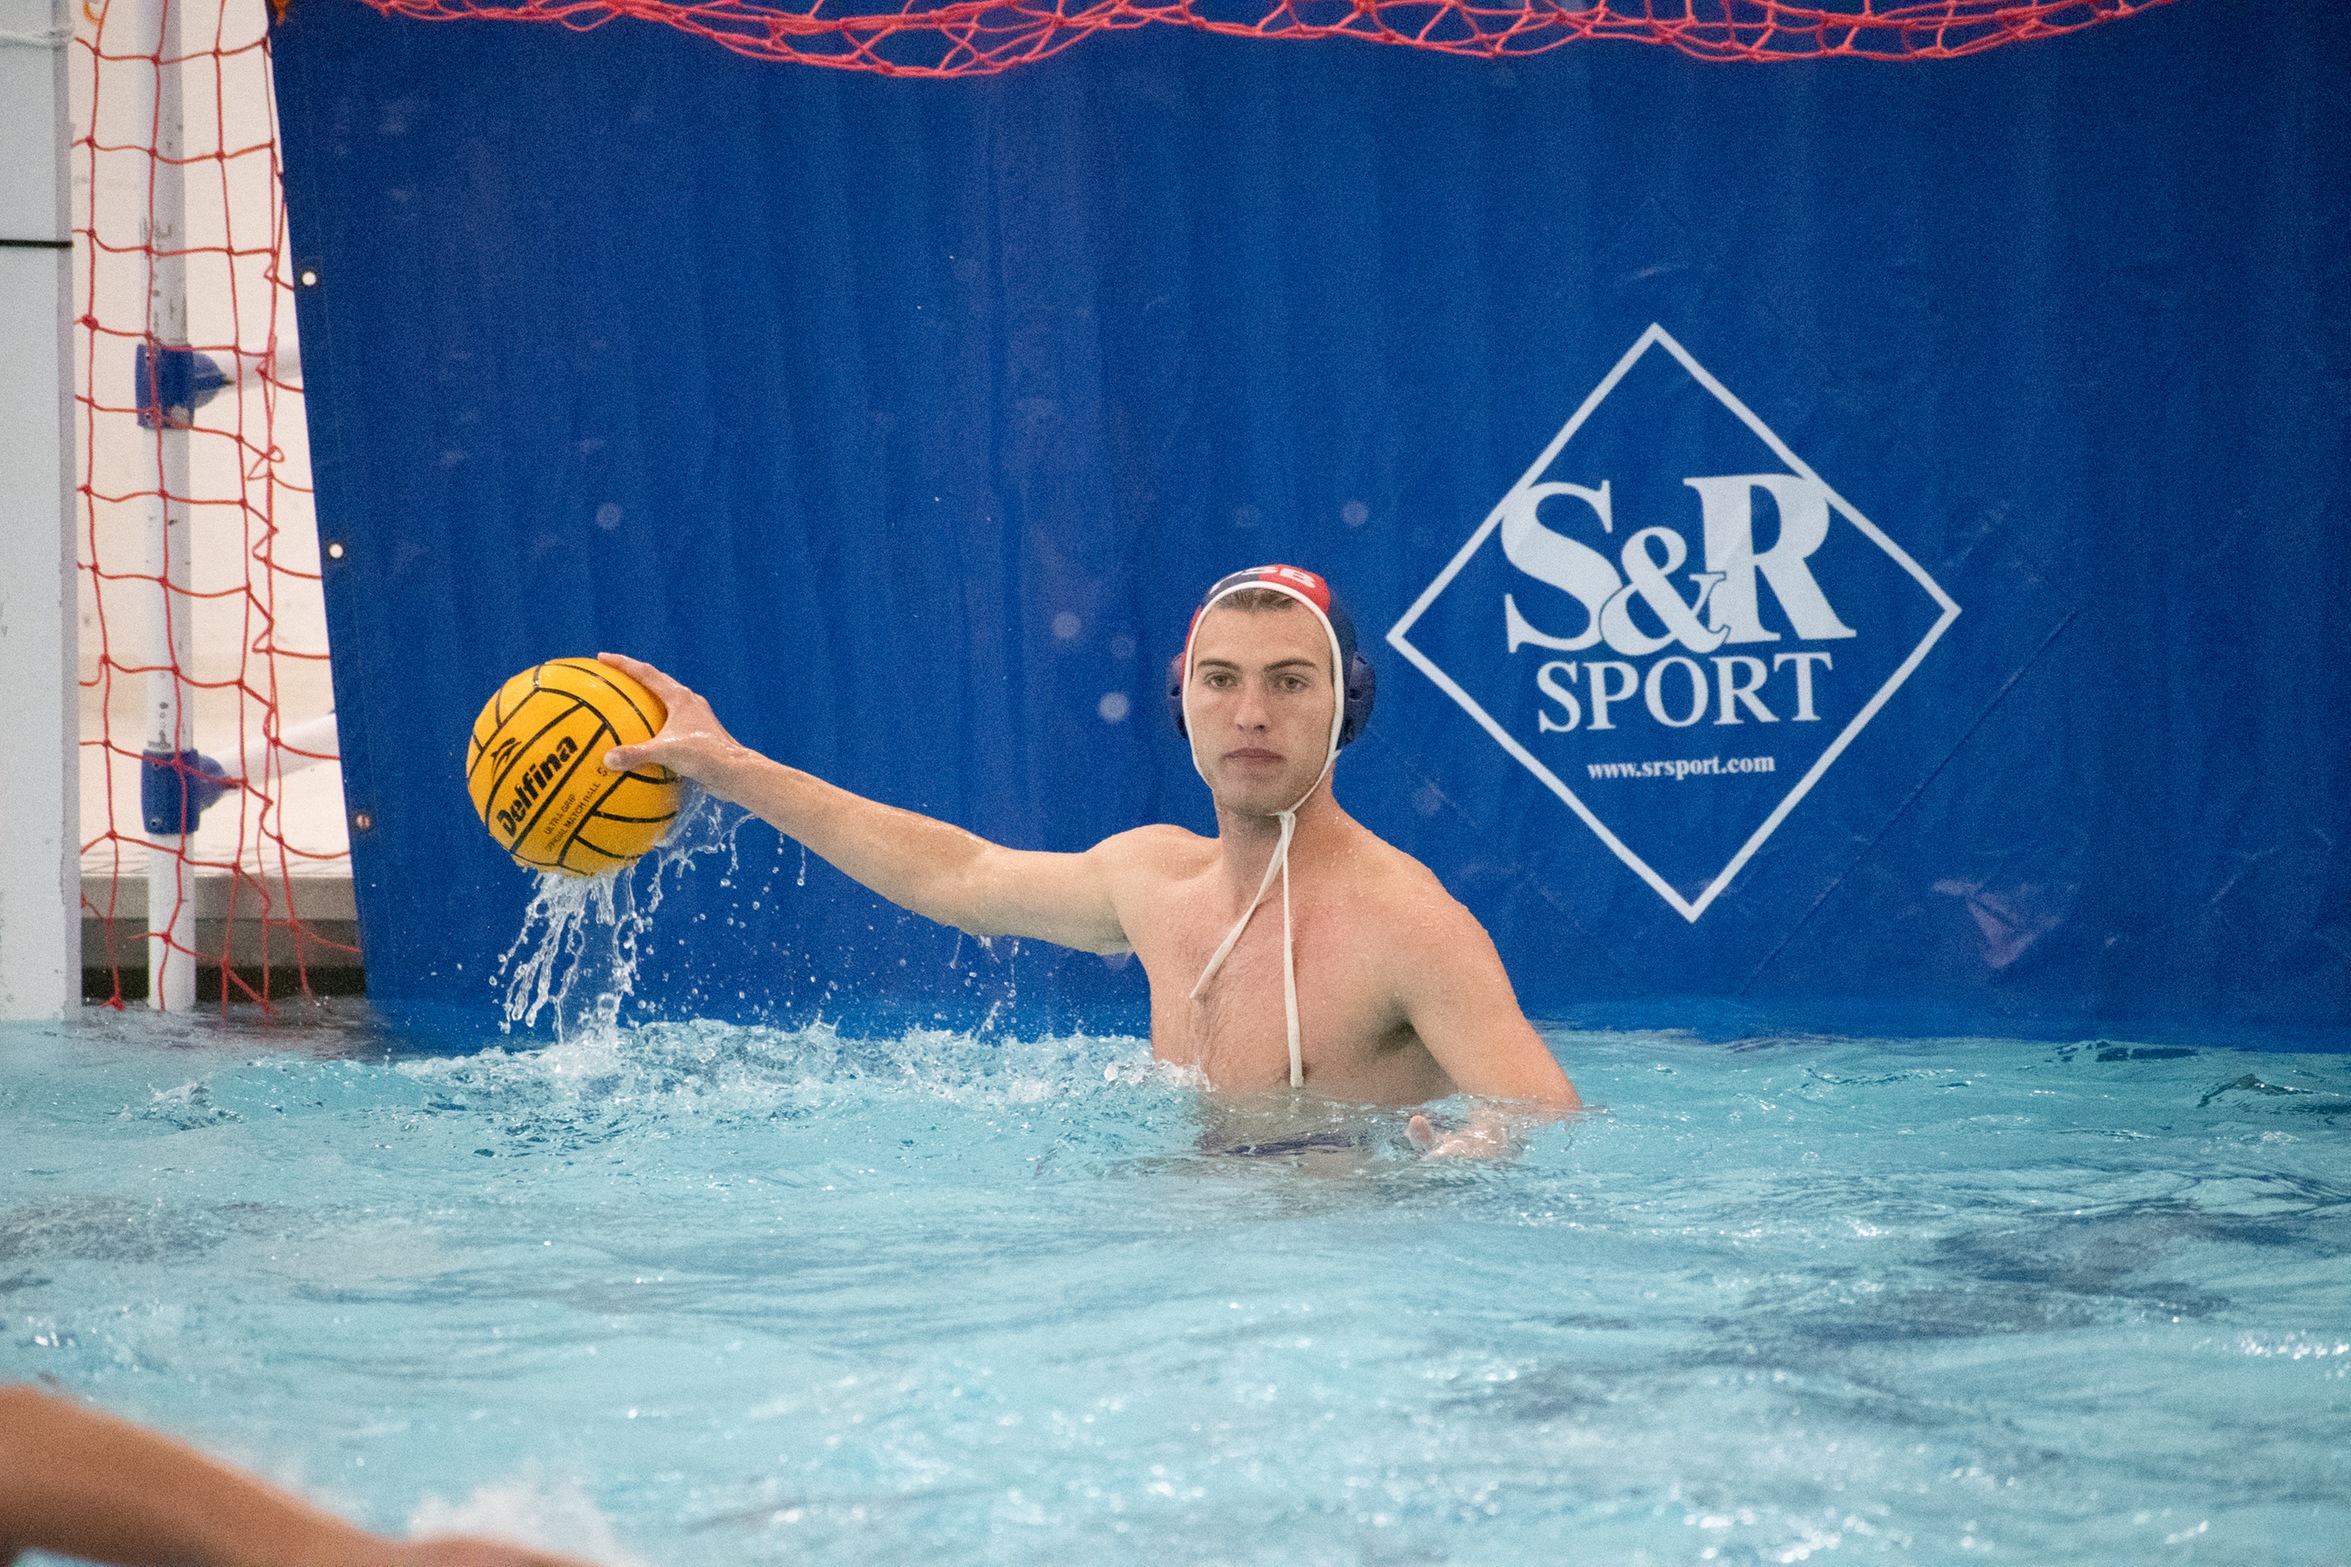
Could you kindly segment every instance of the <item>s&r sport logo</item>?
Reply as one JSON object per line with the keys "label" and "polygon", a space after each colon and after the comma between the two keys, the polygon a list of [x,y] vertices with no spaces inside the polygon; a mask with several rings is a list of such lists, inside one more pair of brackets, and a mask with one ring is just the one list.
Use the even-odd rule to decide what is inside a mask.
{"label": "s&r sport logo", "polygon": [[1685,919],[1695,922],[1908,678],[1959,613],[1959,607],[1907,553],[1827,484],[1661,326],[1650,325],[1387,635],[1387,641],[1435,682]]}

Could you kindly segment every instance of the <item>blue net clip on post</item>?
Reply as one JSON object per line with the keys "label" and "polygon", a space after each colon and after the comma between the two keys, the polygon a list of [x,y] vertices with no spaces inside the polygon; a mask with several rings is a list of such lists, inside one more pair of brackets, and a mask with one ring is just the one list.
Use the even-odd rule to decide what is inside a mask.
{"label": "blue net clip on post", "polygon": [[149,339],[134,345],[134,382],[138,398],[137,422],[144,428],[189,428],[195,411],[229,385],[230,377],[213,357],[189,348],[159,344]]}
{"label": "blue net clip on post", "polygon": [[238,784],[228,778],[220,763],[191,749],[178,752],[151,750],[142,753],[141,804],[145,830],[150,834],[181,835],[193,832],[204,810]]}

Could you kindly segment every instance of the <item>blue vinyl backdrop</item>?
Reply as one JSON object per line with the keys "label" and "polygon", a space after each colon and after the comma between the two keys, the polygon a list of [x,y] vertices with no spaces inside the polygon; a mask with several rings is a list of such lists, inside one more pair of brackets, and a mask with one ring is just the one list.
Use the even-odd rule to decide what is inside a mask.
{"label": "blue vinyl backdrop", "polygon": [[[469,720],[505,675],[551,655],[624,648],[700,687],[744,740],[849,786],[1017,845],[1073,849],[1150,818],[1208,826],[1205,796],[1158,704],[1157,677],[1201,588],[1238,565],[1293,559],[1335,579],[1382,668],[1380,710],[1338,773],[1347,807],[1433,867],[1493,930],[1531,1014],[1912,1028],[2126,1030],[2340,1041],[2351,1018],[2351,778],[2346,777],[2351,361],[2351,10],[2331,0],[2197,0],[2073,37],[1941,64],[1706,65],[1645,45],[1589,45],[1498,65],[1365,45],[1229,41],[1162,29],[1102,38],[1003,77],[927,84],[747,61],[668,29],[407,23],[340,0],[304,0],[275,37],[309,406],[337,684],[369,993],[396,1015],[487,1018],[531,886],[472,821],[460,775]],[[1140,1027],[1139,971],[1030,944],[985,950],[888,908],[754,825],[733,871],[681,876],[656,917],[636,1014]]]}

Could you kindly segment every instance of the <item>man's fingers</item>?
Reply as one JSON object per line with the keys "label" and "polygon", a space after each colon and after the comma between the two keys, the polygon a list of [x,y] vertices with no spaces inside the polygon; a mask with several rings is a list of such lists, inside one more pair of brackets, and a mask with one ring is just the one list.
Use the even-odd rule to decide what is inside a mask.
{"label": "man's fingers", "polygon": [[1433,1149],[1437,1141],[1437,1136],[1428,1118],[1421,1114],[1416,1114],[1408,1121],[1407,1134],[1410,1141],[1425,1154]]}
{"label": "man's fingers", "polygon": [[679,699],[693,696],[689,689],[651,664],[617,653],[601,652],[596,656],[600,662],[620,670],[640,682],[662,699],[665,706],[674,707]]}
{"label": "man's fingers", "polygon": [[638,745],[612,748],[604,755],[603,764],[608,771],[616,773],[633,771],[641,759],[643,748]]}

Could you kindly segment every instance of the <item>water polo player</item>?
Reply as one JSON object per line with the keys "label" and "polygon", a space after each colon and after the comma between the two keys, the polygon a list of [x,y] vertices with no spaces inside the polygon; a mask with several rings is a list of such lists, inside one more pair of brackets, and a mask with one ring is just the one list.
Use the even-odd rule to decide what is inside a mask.
{"label": "water polo player", "polygon": [[[873,891],[910,910],[974,935],[1021,935],[1098,953],[1134,952],[1149,978],[1154,1057],[1198,1070],[1215,1090],[1304,1087],[1338,1100],[1413,1105],[1456,1092],[1547,1109],[1574,1109],[1577,1094],[1522,1013],[1489,935],[1427,869],[1356,822],[1337,804],[1330,779],[1337,754],[1367,718],[1374,686],[1345,612],[1320,577],[1292,566],[1264,566],[1226,576],[1204,596],[1169,678],[1170,706],[1217,808],[1214,839],[1169,824],[1133,828],[1077,854],[1011,850],[941,822],[857,796],[737,744],[700,697],[646,663],[607,653],[604,660],[648,685],[667,705],[667,722],[655,739],[609,753],[615,771],[659,763],[755,813]],[[1444,1147],[1470,1153],[1495,1141],[1496,1129],[1484,1118]],[[1431,1135],[1416,1116],[1416,1141]]]}

